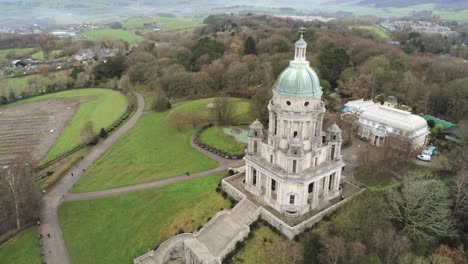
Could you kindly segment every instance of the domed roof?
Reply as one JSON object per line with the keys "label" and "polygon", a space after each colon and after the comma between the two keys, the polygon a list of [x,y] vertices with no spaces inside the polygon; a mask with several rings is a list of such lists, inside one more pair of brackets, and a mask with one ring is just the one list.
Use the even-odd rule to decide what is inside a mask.
{"label": "domed roof", "polygon": [[321,97],[322,92],[318,76],[310,66],[308,61],[306,59],[306,48],[307,44],[304,40],[301,33],[300,39],[295,44],[295,55],[294,60],[290,61],[289,66],[281,72],[274,87],[274,92],[279,95],[293,97]]}
{"label": "domed roof", "polygon": [[285,96],[296,97],[320,97],[322,94],[322,92],[318,76],[312,68],[307,64],[302,63],[300,64],[295,64],[293,60],[288,67],[284,70],[280,74],[275,85],[274,90],[277,94]]}

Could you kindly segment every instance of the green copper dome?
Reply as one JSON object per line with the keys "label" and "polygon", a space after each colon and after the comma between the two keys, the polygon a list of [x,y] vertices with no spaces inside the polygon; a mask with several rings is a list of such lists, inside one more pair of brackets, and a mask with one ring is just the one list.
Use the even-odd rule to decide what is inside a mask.
{"label": "green copper dome", "polygon": [[279,95],[294,97],[320,97],[322,94],[322,92],[318,76],[308,63],[295,63],[295,61],[291,61],[290,65],[286,69],[282,71],[278,78],[274,88],[274,91]]}

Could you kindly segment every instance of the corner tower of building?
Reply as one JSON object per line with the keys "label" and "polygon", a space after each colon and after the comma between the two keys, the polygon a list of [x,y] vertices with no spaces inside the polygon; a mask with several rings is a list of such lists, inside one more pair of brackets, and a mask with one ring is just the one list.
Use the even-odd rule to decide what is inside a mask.
{"label": "corner tower of building", "polygon": [[320,86],[319,78],[306,59],[306,52],[307,44],[301,35],[295,46],[295,56],[288,66],[279,76],[273,88],[273,97],[268,104],[269,118],[267,133],[262,133],[263,125],[257,120],[250,127],[248,150],[245,157],[246,165],[245,188],[251,193],[259,197],[266,203],[280,212],[290,216],[297,216],[327,205],[330,200],[337,197],[340,192],[341,169],[344,165],[341,159],[340,151],[341,147],[341,130],[335,125],[325,132],[321,131],[325,109],[324,104],[321,100],[322,90]]}

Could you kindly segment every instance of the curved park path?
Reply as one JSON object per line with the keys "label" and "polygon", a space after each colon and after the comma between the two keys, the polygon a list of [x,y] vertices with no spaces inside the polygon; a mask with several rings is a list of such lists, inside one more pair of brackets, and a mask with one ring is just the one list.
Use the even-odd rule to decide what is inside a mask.
{"label": "curved park path", "polygon": [[47,264],[67,264],[71,263],[63,236],[58,217],[58,207],[65,201],[70,201],[92,199],[118,195],[135,191],[168,185],[174,183],[180,182],[211,175],[225,171],[230,167],[237,167],[243,164],[243,160],[232,160],[226,159],[205,150],[194,144],[192,136],[190,143],[196,149],[219,162],[218,168],[208,171],[192,174],[189,176],[184,175],[135,185],[93,192],[73,194],[69,194],[68,192],[90,166],[96,161],[119,139],[134,125],[143,113],[144,109],[144,101],[142,96],[138,93],[134,92],[138,101],[138,106],[135,114],[127,122],[98,145],[94,147],[90,153],[73,168],[74,175],[73,178],[69,172],[42,198],[41,205],[41,221],[40,232],[43,236],[42,240],[43,246],[44,259]]}

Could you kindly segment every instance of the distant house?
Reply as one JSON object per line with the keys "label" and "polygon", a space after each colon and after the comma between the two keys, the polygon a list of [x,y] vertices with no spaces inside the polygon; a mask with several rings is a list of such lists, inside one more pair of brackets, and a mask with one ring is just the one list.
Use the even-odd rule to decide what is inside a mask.
{"label": "distant house", "polygon": [[77,52],[70,57],[69,61],[75,61],[80,62],[89,61],[94,59],[94,51],[91,49],[84,49]]}

